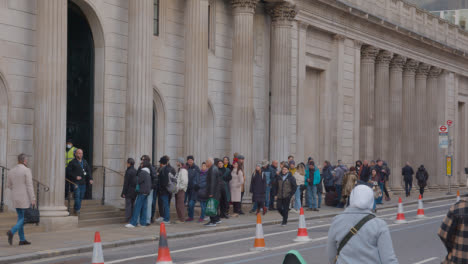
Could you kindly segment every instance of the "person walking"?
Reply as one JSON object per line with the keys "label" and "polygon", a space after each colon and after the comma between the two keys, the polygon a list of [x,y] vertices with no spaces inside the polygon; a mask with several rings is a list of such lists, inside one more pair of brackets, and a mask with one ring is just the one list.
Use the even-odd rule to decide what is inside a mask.
{"label": "person walking", "polygon": [[278,163],[280,163],[276,160],[273,160],[268,168],[268,169],[270,173],[270,185],[269,183],[270,191],[270,197],[269,202],[267,206],[270,211],[274,210],[278,210],[275,207],[275,198],[277,194],[276,183],[279,175],[278,168]]}
{"label": "person walking", "polygon": [[291,211],[295,213],[299,213],[300,209],[302,206],[302,193],[305,188],[307,188],[306,175],[306,171],[305,166],[303,163],[299,163],[297,167],[297,169],[293,175],[296,181],[297,186],[294,197],[295,197],[294,202],[294,207]]}
{"label": "person walking", "polygon": [[278,211],[282,217],[282,222],[281,226],[286,226],[288,218],[290,201],[294,194],[297,188],[296,181],[289,171],[289,167],[286,163],[282,168],[279,176],[276,182],[277,196],[277,207]]}
{"label": "person walking", "polygon": [[267,180],[264,172],[262,172],[262,168],[261,164],[257,164],[254,172],[252,175],[250,189],[250,193],[252,193],[252,200],[255,205],[256,203],[256,214],[260,213],[261,207],[263,210],[263,214],[264,216],[267,212],[267,208],[265,205],[265,196],[267,185]]}
{"label": "person walking", "polygon": [[[383,196],[382,191],[382,187],[379,181],[379,176],[376,168],[374,168],[371,170],[371,174],[370,183],[373,187],[373,188],[375,195],[375,204],[382,204],[382,200]],[[375,211],[375,206],[374,209]]]}
{"label": "person walking", "polygon": [[402,173],[405,184],[405,187],[406,197],[409,197],[411,193],[412,186],[413,180],[414,171],[409,162],[406,162],[406,164],[402,169]]}
{"label": "person walking", "polygon": [[7,179],[7,187],[10,191],[11,195],[12,206],[16,209],[17,217],[17,223],[7,232],[8,242],[12,246],[14,234],[18,231],[19,239],[19,246],[32,244],[26,240],[24,232],[24,214],[26,209],[36,205],[36,198],[34,192],[32,175],[31,170],[27,167],[28,163],[26,155],[22,153],[17,158],[18,164],[9,171]]}
{"label": "person walking", "polygon": [[[214,165],[214,161],[213,158],[208,158],[206,162],[207,170],[208,168],[207,175],[207,179],[206,196],[209,198],[207,199],[211,198],[215,199],[219,201],[219,186],[218,182],[220,178],[219,176],[219,172],[217,166]],[[210,216],[210,220],[209,222],[205,224],[205,226],[210,227],[216,227],[217,224],[222,222],[221,221],[219,215],[215,215],[217,216]]]}
{"label": "person walking", "polygon": [[148,160],[142,159],[140,166],[137,172],[136,180],[137,182],[136,189],[137,197],[135,202],[133,214],[129,224],[125,225],[126,228],[133,228],[137,226],[139,221],[141,226],[147,226],[147,201],[149,193],[151,192],[152,184],[150,167],[151,165]]}
{"label": "person walking", "polygon": [[345,173],[343,180],[343,186],[341,203],[344,204],[349,204],[349,198],[351,193],[353,189],[356,185],[358,178],[355,167],[351,167],[349,171]]}
{"label": "person walking", "polygon": [[424,190],[427,185],[427,183],[429,176],[427,171],[424,166],[425,165],[421,165],[416,173],[416,178],[418,182],[418,185],[420,189],[420,194],[422,198],[424,194]]}
{"label": "person walking", "polygon": [[177,180],[177,190],[175,194],[175,200],[176,210],[178,218],[179,219],[174,222],[177,224],[184,223],[185,221],[185,204],[184,200],[188,185],[188,172],[186,168],[185,167],[185,162],[184,158],[180,157],[179,157],[176,163],[177,168],[177,172],[176,176]]}
{"label": "person walking", "polygon": [[130,222],[132,215],[137,194],[135,190],[137,184],[136,180],[136,176],[137,172],[134,166],[135,162],[134,158],[127,158],[127,167],[124,178],[124,182],[121,197],[125,199],[125,212],[126,222]]}
{"label": "person walking", "polygon": [[315,163],[313,161],[309,161],[308,168],[306,172],[306,176],[308,184],[307,190],[308,202],[309,206],[308,211],[319,211],[317,207],[317,187],[320,182],[320,171],[315,167]]}
{"label": "person walking", "polygon": [[328,234],[327,250],[329,263],[338,263],[336,264],[349,263],[398,264],[398,260],[394,252],[392,241],[389,229],[385,221],[375,216],[371,211],[374,201],[374,195],[372,189],[365,185],[358,185],[352,190],[350,198],[350,205],[344,212],[333,218]]}
{"label": "person walking", "polygon": [[219,203],[220,217],[228,219],[229,217],[229,201],[231,200],[230,183],[231,179],[232,181],[231,170],[225,164],[223,160],[226,160],[224,159],[222,160],[218,160],[217,163],[220,178],[218,183],[219,185],[220,199]]}
{"label": "person walking", "polygon": [[240,168],[239,163],[234,163],[233,166],[233,170],[231,173],[232,179],[230,182],[231,201],[233,202],[233,217],[238,217],[241,212],[241,197],[242,187],[244,184],[244,173],[242,169]]}
{"label": "person walking", "polygon": [[80,148],[75,151],[75,158],[70,162],[68,166],[69,170],[68,177],[69,180],[76,184],[76,188],[74,191],[74,214],[79,216],[81,207],[81,203],[85,196],[86,190],[86,185],[88,182],[91,186],[93,184],[93,180],[90,168],[86,160],[83,159],[83,152]]}
{"label": "person walking", "polygon": [[[188,218],[184,221],[189,222],[195,221],[194,220],[194,209],[196,202],[198,199],[198,192],[200,188],[199,183],[200,177],[200,173],[201,173],[200,169],[194,162],[194,158],[191,154],[187,158],[188,183],[188,185],[186,195],[189,202],[188,207]],[[205,182],[206,184],[206,179]]]}
{"label": "person walking", "polygon": [[334,182],[333,169],[329,161],[324,161],[322,171],[324,182],[325,190],[327,193],[331,191],[335,190]]}
{"label": "person walking", "polygon": [[464,200],[460,200],[460,201],[451,206],[445,218],[444,219],[438,232],[438,235],[445,247],[447,251],[447,255],[441,264],[464,263],[468,263],[468,249],[466,246],[467,236],[468,232],[467,225],[465,224],[468,219],[468,203]]}

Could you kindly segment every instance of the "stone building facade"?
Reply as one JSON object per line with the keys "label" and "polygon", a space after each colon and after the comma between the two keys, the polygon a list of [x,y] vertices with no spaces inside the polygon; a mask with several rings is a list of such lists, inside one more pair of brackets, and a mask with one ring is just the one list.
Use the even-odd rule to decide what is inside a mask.
{"label": "stone building facade", "polygon": [[[64,159],[65,141],[69,133],[89,134],[85,151],[96,169],[92,198],[101,199],[104,189],[106,204],[121,205],[120,193],[123,179],[118,173],[108,171],[103,184],[102,167],[123,173],[126,158],[150,154],[154,160],[166,153],[173,159],[193,153],[198,163],[210,156],[220,157],[237,152],[245,154],[248,176],[255,163],[265,159],[285,160],[290,153],[302,160],[310,156],[319,162],[341,160],[352,165],[356,159],[386,159],[393,170],[390,187],[397,190],[403,186],[399,172],[406,160],[414,165],[425,164],[429,171],[429,188],[446,188],[449,180],[445,176],[444,158],[448,151],[438,149],[438,126],[450,119],[455,122],[451,130],[455,166],[452,185],[467,185],[464,171],[468,158],[467,125],[468,81],[468,32],[412,5],[397,0],[173,0],[0,0],[0,166],[13,167],[18,153],[29,154],[35,178],[50,187],[50,192],[41,194],[43,218],[58,222],[67,215],[64,205]],[[78,26],[84,35],[88,32],[90,43],[79,42],[86,37],[74,38],[70,25]],[[72,95],[84,101],[71,109],[71,86],[76,87]],[[67,115],[79,119],[84,126],[70,124]],[[87,78],[72,75],[88,70]]]}

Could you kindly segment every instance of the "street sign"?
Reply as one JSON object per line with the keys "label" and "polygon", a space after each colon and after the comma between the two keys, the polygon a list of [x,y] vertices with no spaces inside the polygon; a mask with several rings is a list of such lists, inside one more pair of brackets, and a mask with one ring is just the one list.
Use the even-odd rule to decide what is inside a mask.
{"label": "street sign", "polygon": [[441,126],[439,126],[439,148],[442,149],[447,149],[449,145],[448,129],[447,126],[443,125]]}
{"label": "street sign", "polygon": [[447,126],[443,125],[441,126],[439,126],[439,133],[448,133],[448,129]]}
{"label": "street sign", "polygon": [[448,155],[447,157],[446,155],[446,175],[449,177],[453,176],[452,175],[452,156]]}
{"label": "street sign", "polygon": [[453,121],[452,120],[448,120],[447,123],[448,126],[451,127],[453,123]]}

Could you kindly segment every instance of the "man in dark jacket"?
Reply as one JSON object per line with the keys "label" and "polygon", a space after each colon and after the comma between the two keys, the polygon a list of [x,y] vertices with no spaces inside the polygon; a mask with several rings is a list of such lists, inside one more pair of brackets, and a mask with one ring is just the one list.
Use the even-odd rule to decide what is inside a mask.
{"label": "man in dark jacket", "polygon": [[188,183],[188,186],[186,194],[189,202],[188,209],[188,215],[189,217],[184,221],[189,222],[193,221],[194,208],[197,200],[197,193],[199,189],[199,187],[195,187],[195,183],[198,178],[199,178],[200,174],[200,169],[194,162],[194,157],[190,154],[187,158]]}
{"label": "man in dark jacket", "polygon": [[287,163],[285,163],[279,176],[276,182],[277,196],[277,207],[279,212],[283,218],[281,226],[286,226],[288,218],[289,208],[291,197],[295,194],[297,187],[296,181],[289,171],[289,167]]}
{"label": "man in dark jacket", "polygon": [[388,181],[389,177],[389,171],[385,165],[384,167],[384,163],[383,160],[378,159],[376,164],[375,167],[377,171],[378,178],[379,184],[381,188],[385,195],[385,199],[386,201],[390,201],[391,200],[387,189],[386,186],[386,181]]}
{"label": "man in dark jacket", "polygon": [[125,199],[125,213],[126,221],[129,222],[131,218],[134,207],[135,200],[137,195],[135,190],[136,188],[136,175],[137,171],[134,167],[135,161],[133,158],[128,158],[127,161],[127,169],[125,173],[124,179],[124,183],[121,195],[121,197]]}
{"label": "man in dark jacket", "polygon": [[333,171],[333,169],[329,161],[325,161],[323,165],[322,173],[323,175],[325,190],[327,193],[335,189],[334,182],[334,177],[332,173]]}
{"label": "man in dark jacket", "polygon": [[423,164],[418,169],[417,173],[416,174],[416,179],[418,180],[418,184],[420,188],[420,194],[422,198],[423,196],[425,187],[427,186],[428,177],[429,177],[428,173]]}
{"label": "man in dark jacket", "polygon": [[74,200],[75,198],[74,210],[76,215],[79,215],[81,207],[81,202],[84,198],[86,191],[86,184],[88,183],[92,185],[93,181],[90,168],[86,160],[83,159],[83,152],[81,149],[77,149],[75,153],[75,158],[69,164],[67,168],[68,170],[67,177],[70,181],[74,182],[77,186],[74,192]]}
{"label": "man in dark jacket", "polygon": [[406,166],[402,168],[402,174],[404,179],[405,185],[406,197],[410,196],[410,193],[412,188],[413,176],[414,172],[412,167],[411,167],[409,162],[406,162]]}
{"label": "man in dark jacket", "polygon": [[138,223],[138,219],[141,226],[147,226],[147,207],[148,201],[147,203],[148,196],[152,189],[152,181],[150,173],[151,173],[150,169],[151,165],[148,160],[142,159],[141,165],[137,172],[137,188],[136,186],[137,197],[135,202],[133,214],[129,224],[125,225],[125,227],[130,228],[134,228]]}
{"label": "man in dark jacket", "polygon": [[270,195],[269,200],[267,204],[268,210],[276,210],[275,206],[275,198],[277,193],[276,184],[278,176],[278,162],[277,160],[273,160],[271,164],[268,168],[268,169],[270,173],[270,180],[268,185],[267,188],[270,187]]}
{"label": "man in dark jacket", "polygon": [[371,173],[371,169],[367,160],[364,160],[362,165],[361,166],[359,170],[359,180],[363,182],[363,183],[367,183],[369,181]]}
{"label": "man in dark jacket", "polygon": [[[160,214],[163,219],[163,221],[166,225],[170,223],[170,200],[169,200],[171,193],[167,189],[169,182],[169,174],[172,173],[172,168],[168,164],[169,160],[167,156],[163,156],[159,161],[161,166],[159,170],[159,181],[158,192],[159,198],[161,203],[159,205],[160,207]],[[162,213],[161,211],[162,206]]]}
{"label": "man in dark jacket", "polygon": [[219,188],[220,197],[219,206],[220,218],[224,218],[228,219],[229,217],[229,195],[228,197],[229,192],[228,187],[229,189],[229,182],[230,182],[232,178],[231,171],[230,169],[224,166],[223,160],[217,160],[217,164],[219,172],[219,176],[220,178],[218,182]]}
{"label": "man in dark jacket", "polygon": [[[208,198],[213,198],[219,201],[220,196],[219,191],[219,186],[220,174],[218,168],[215,164],[215,161],[211,158],[209,158],[206,162],[206,164],[208,169],[207,174],[207,194]],[[221,222],[219,215],[215,215],[217,216],[210,216],[210,220],[209,222],[204,225],[210,227],[215,227],[218,223],[222,223]]]}

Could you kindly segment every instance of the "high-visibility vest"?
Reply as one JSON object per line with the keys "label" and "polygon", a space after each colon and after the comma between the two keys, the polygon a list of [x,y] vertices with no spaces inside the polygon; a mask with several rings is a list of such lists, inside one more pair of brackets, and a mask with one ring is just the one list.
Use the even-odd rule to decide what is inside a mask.
{"label": "high-visibility vest", "polygon": [[74,152],[78,149],[74,147],[70,148],[66,153],[66,166],[68,166],[68,164],[75,158],[74,156]]}

